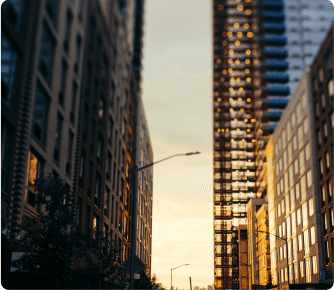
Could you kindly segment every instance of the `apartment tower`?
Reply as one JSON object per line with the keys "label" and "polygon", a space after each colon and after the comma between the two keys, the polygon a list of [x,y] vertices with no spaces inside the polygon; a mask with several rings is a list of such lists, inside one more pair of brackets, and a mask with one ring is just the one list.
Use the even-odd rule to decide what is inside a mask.
{"label": "apartment tower", "polygon": [[260,168],[262,164],[260,154],[255,154],[262,150],[265,144],[264,137],[272,133],[288,100],[289,88],[285,85],[289,80],[288,74],[283,73],[288,69],[288,64],[285,60],[287,56],[284,21],[284,6],[282,1],[240,0],[233,1],[213,0],[213,24],[214,74],[213,91],[214,169],[214,214],[215,282],[216,289],[239,288],[238,250],[233,241],[237,233],[237,225],[246,224],[246,205],[249,199],[260,197],[265,193],[258,194],[256,181],[261,173]]}

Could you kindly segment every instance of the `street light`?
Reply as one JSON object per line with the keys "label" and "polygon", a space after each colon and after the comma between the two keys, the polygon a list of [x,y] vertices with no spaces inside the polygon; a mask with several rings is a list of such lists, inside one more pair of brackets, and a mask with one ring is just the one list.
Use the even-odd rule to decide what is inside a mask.
{"label": "street light", "polygon": [[[257,230],[255,230],[255,231],[264,233],[272,235],[276,237],[285,241],[287,254],[287,268],[288,282],[288,286],[290,281],[289,276],[289,265],[288,261],[289,257],[288,252],[288,246],[287,239],[283,238],[269,232]],[[279,281],[278,282],[279,284]]]}
{"label": "street light", "polygon": [[171,268],[171,290],[172,290],[172,270],[176,269],[183,266],[189,265],[191,264],[184,264],[182,265],[181,265],[175,268]]}
{"label": "street light", "polygon": [[135,174],[133,191],[134,199],[133,206],[132,219],[133,225],[132,223],[131,244],[131,266],[130,281],[130,285],[131,289],[134,289],[134,267],[135,259],[134,261],[135,256],[136,234],[136,229],[137,207],[137,194],[138,176],[138,172],[153,165],[171,158],[184,155],[185,156],[186,156],[198,154],[202,153],[197,151],[195,152],[191,152],[180,154],[176,154],[160,160],[144,166],[143,167],[139,167],[135,166]]}

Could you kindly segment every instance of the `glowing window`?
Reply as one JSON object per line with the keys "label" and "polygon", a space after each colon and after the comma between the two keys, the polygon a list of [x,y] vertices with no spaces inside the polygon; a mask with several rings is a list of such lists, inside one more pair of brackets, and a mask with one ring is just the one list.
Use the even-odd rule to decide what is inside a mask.
{"label": "glowing window", "polygon": [[250,132],[250,129],[247,129],[247,132]]}
{"label": "glowing window", "polygon": [[218,98],[217,101],[220,102],[221,102],[221,98]]}
{"label": "glowing window", "polygon": [[239,89],[239,91],[243,91],[244,90],[241,86]]}
{"label": "glowing window", "polygon": [[238,39],[236,42],[235,40],[235,45],[238,46],[240,45],[240,41]]}
{"label": "glowing window", "polygon": [[229,50],[229,54],[232,54],[230,55],[234,54],[234,51],[233,50]]}
{"label": "glowing window", "polygon": [[221,59],[217,59],[216,61],[219,65],[221,63]]}
{"label": "glowing window", "polygon": [[[241,131],[239,130],[241,129],[237,128],[237,132]],[[235,118],[235,120],[236,120],[236,119]]]}
{"label": "glowing window", "polygon": [[242,11],[244,9],[243,5],[238,5],[237,8],[238,11]]}
{"label": "glowing window", "polygon": [[216,130],[219,132],[222,130],[218,129]]}
{"label": "glowing window", "polygon": [[253,62],[254,64],[258,64],[259,62],[259,60],[258,59],[254,59]]}
{"label": "glowing window", "polygon": [[233,88],[231,87],[230,86],[229,91],[233,91]]}
{"label": "glowing window", "polygon": [[229,73],[232,73],[233,71],[232,67],[231,69],[230,67],[228,70]]}
{"label": "glowing window", "polygon": [[241,99],[239,96],[238,101],[242,101],[242,97]]}
{"label": "glowing window", "polygon": [[225,81],[225,78],[222,78],[220,79],[222,83],[223,82]]}
{"label": "glowing window", "polygon": [[245,73],[249,73],[251,71],[249,69],[245,69]]}
{"label": "glowing window", "polygon": [[229,98],[229,101],[233,101],[233,98]]}
{"label": "glowing window", "polygon": [[230,58],[228,61],[229,64],[232,64],[233,62],[232,58],[231,60]]}
{"label": "glowing window", "polygon": [[240,78],[237,78],[236,81],[239,82],[240,82]]}
{"label": "glowing window", "polygon": [[231,81],[235,81],[235,79],[233,77],[229,80]]}
{"label": "glowing window", "polygon": [[249,64],[250,62],[249,58],[248,60],[247,58],[245,61],[246,64]]}
{"label": "glowing window", "polygon": [[251,2],[251,0],[245,0],[245,2]]}
{"label": "glowing window", "polygon": [[226,37],[227,36],[227,32],[225,30],[222,34],[223,37]]}
{"label": "glowing window", "polygon": [[228,54],[228,50],[224,50],[223,52],[226,56]]}
{"label": "glowing window", "polygon": [[237,34],[238,37],[242,37],[243,35],[243,33],[239,31]]}
{"label": "glowing window", "polygon": [[248,8],[245,12],[246,15],[251,15],[251,10],[249,9]]}
{"label": "glowing window", "polygon": [[248,119],[244,119],[244,122],[248,122]]}
{"label": "glowing window", "polygon": [[252,32],[248,32],[247,34],[247,38],[248,37],[250,38],[254,36],[254,33]]}
{"label": "glowing window", "polygon": [[239,110],[242,112],[245,110],[242,108]]}
{"label": "glowing window", "polygon": [[252,26],[253,29],[256,29],[258,27],[256,23],[253,23]]}
{"label": "glowing window", "polygon": [[252,52],[253,55],[257,54],[257,52],[258,51],[254,50]]}
{"label": "glowing window", "polygon": [[230,30],[227,34],[228,38],[229,37],[233,36],[233,34]]}
{"label": "glowing window", "polygon": [[247,78],[246,80],[247,82],[251,82],[251,78]]}
{"label": "glowing window", "polygon": [[249,55],[251,54],[251,50],[246,50],[246,54]]}
{"label": "glowing window", "polygon": [[236,65],[237,64],[240,64],[240,60],[236,59],[238,60],[235,60]]}
{"label": "glowing window", "polygon": [[237,122],[237,119],[235,117],[234,121]]}
{"label": "glowing window", "polygon": [[218,10],[221,11],[224,9],[224,5],[223,4],[219,4],[218,6]]}
{"label": "glowing window", "polygon": [[222,42],[223,46],[225,46],[229,43],[225,40]]}
{"label": "glowing window", "polygon": [[234,23],[234,28],[239,28],[240,24],[239,26],[239,23]]}
{"label": "glowing window", "polygon": [[219,108],[218,107],[217,112],[221,112],[221,109]]}
{"label": "glowing window", "polygon": [[246,23],[242,26],[246,29],[250,29],[248,28],[250,27],[248,23]]}
{"label": "glowing window", "polygon": [[228,72],[225,70],[222,71],[224,75],[225,74]]}
{"label": "glowing window", "polygon": [[250,102],[252,100],[249,98],[247,98],[247,102]]}
{"label": "glowing window", "polygon": [[229,132],[229,129],[226,129],[226,132]]}

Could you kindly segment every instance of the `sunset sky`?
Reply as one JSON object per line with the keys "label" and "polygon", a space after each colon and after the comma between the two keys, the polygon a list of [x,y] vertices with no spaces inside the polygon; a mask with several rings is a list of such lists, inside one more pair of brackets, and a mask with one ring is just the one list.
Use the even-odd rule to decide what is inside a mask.
{"label": "sunset sky", "polygon": [[192,276],[192,286],[206,287],[214,282],[213,261],[213,206],[212,202],[213,188],[212,161],[212,131],[211,98],[212,94],[211,61],[212,57],[211,32],[211,1],[195,0],[175,0],[163,1],[147,0],[145,11],[143,75],[143,98],[154,155],[156,161],[174,154],[196,151],[203,152],[198,155],[176,157],[154,166],[153,197],[152,273],[156,273],[159,280],[164,286],[170,288],[171,269],[184,264],[191,264],[173,271],[173,287],[180,289],[190,289],[189,277]]}

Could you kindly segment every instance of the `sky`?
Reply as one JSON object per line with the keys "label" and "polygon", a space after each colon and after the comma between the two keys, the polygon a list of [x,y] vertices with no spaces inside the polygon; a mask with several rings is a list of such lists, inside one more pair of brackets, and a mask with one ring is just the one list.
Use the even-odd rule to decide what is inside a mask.
{"label": "sky", "polygon": [[169,288],[171,284],[171,269],[184,264],[191,264],[173,270],[173,287],[180,289],[190,289],[189,276],[192,280],[192,286],[206,287],[214,282],[213,251],[213,222],[212,125],[212,74],[211,69],[212,53],[211,20],[211,1],[195,0],[171,0],[165,1],[147,0],[145,10],[142,95],[154,154],[154,160],[156,161],[175,154],[200,151],[199,155],[176,157],[155,165],[153,169],[153,222],[152,245],[152,273],[156,274],[160,283]]}

